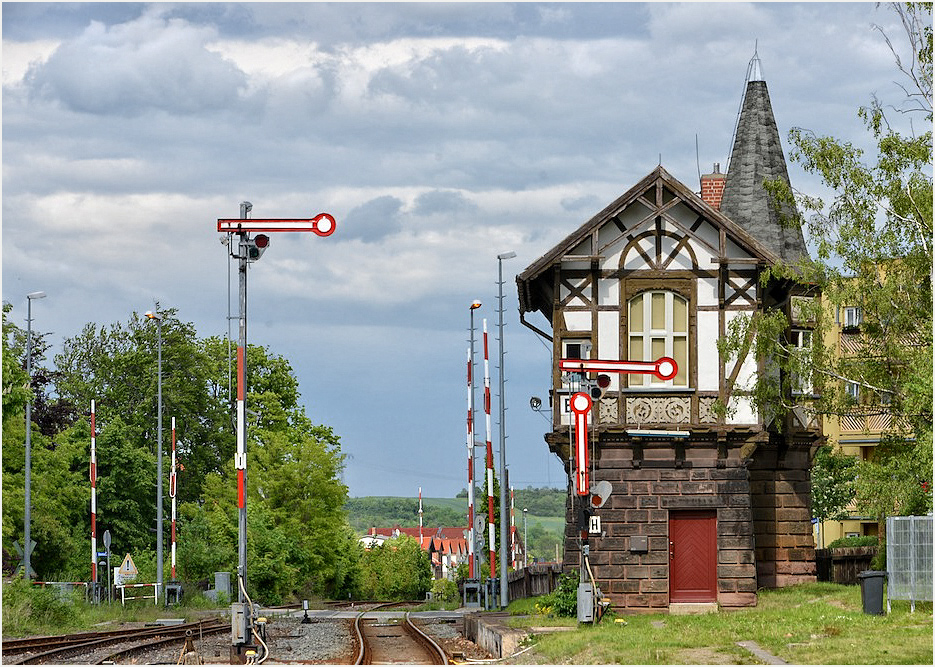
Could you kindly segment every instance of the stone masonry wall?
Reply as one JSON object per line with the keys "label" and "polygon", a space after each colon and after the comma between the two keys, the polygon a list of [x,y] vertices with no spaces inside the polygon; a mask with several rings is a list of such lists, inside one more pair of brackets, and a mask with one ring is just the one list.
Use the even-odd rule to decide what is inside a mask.
{"label": "stone masonry wall", "polygon": [[796,584],[816,581],[815,547],[811,522],[811,498],[809,448],[785,448],[772,445],[757,448],[750,466],[750,486],[756,544],[756,560],[758,587],[777,588]]}
{"label": "stone masonry wall", "polygon": [[[593,481],[608,480],[613,484],[613,494],[603,507],[594,511],[601,519],[603,536],[589,536],[591,566],[599,587],[616,609],[632,613],[665,611],[669,603],[669,557],[668,524],[670,510],[715,509],[717,514],[717,601],[724,608],[756,605],[757,574],[754,558],[753,520],[748,473],[734,448],[725,460],[718,461],[716,447],[712,444],[685,447],[684,465],[676,467],[676,452],[672,445],[662,447],[645,445],[639,467],[634,467],[632,446],[625,444],[603,443],[599,450],[599,461]],[[578,568],[579,560],[577,514],[567,502],[564,569]],[[639,537],[646,537],[646,552],[633,551]]]}

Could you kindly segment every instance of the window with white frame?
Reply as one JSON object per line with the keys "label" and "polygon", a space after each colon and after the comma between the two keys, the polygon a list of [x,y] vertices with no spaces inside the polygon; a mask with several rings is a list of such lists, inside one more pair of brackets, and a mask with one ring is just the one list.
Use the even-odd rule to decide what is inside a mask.
{"label": "window with white frame", "polygon": [[[790,344],[795,350],[799,354],[799,358],[804,361],[812,344],[812,331],[808,329],[791,329]],[[811,382],[810,373],[798,374],[800,373],[792,373],[792,390],[793,394],[813,394],[813,386]]]}
{"label": "window with white frame", "polygon": [[844,310],[843,324],[845,328],[856,328],[861,324],[862,316],[862,310],[858,307],[845,307]]}
{"label": "window with white frame", "polygon": [[860,385],[854,382],[849,381],[845,381],[845,390],[848,397],[854,401],[858,402],[860,398]]}
{"label": "window with white frame", "polygon": [[628,359],[634,361],[654,361],[662,357],[671,357],[676,361],[678,368],[677,376],[665,382],[653,375],[628,375],[628,387],[687,387],[689,374],[689,301],[673,291],[654,290],[639,293],[628,301]]}

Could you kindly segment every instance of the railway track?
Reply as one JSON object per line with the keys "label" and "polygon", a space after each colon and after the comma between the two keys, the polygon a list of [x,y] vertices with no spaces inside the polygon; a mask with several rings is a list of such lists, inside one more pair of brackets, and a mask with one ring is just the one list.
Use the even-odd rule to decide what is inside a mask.
{"label": "railway track", "polygon": [[[423,632],[412,621],[408,611],[402,619],[395,619],[385,622],[365,618],[368,612],[364,610],[355,619],[354,630],[358,645],[358,653],[355,664],[422,664],[445,665],[449,664],[448,655],[433,639]],[[371,610],[388,607],[397,606],[399,603],[379,606]]]}
{"label": "railway track", "polygon": [[180,625],[117,631],[82,633],[67,635],[2,641],[3,664],[64,664],[71,661],[86,664],[127,663],[135,655],[150,649],[173,643],[182,644],[188,635],[195,639],[201,636],[230,631],[230,623],[219,619]]}

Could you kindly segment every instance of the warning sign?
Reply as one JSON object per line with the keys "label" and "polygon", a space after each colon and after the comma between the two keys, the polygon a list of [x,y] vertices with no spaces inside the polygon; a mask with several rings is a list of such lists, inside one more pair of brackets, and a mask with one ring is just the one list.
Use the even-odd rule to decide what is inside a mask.
{"label": "warning sign", "polygon": [[135,565],[130,554],[127,553],[121,565],[117,571],[124,580],[131,580],[135,578],[138,573],[137,567]]}

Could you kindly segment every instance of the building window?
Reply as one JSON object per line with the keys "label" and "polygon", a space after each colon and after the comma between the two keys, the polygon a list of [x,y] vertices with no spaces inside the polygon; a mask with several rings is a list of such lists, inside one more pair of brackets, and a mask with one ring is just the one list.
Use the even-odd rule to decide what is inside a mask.
{"label": "building window", "polygon": [[628,387],[687,387],[689,374],[688,300],[672,291],[644,291],[628,301],[628,344],[627,359],[634,361],[654,361],[662,357],[672,357],[678,365],[678,374],[672,379],[664,382],[653,375],[628,375]]}
{"label": "building window", "polygon": [[[590,359],[592,345],[590,339],[564,339],[562,342],[562,359]],[[582,383],[587,379],[585,373],[571,372],[565,372],[562,378],[562,388],[567,390],[576,391],[580,388]]]}
{"label": "building window", "polygon": [[[791,329],[790,342],[791,346],[798,354],[798,358],[803,365],[807,363],[810,356],[808,352],[812,344],[812,331],[808,329]],[[809,372],[799,373],[793,372],[791,377],[793,394],[814,394]]]}
{"label": "building window", "polygon": [[862,319],[862,310],[858,307],[844,307],[844,316],[843,321],[844,328],[857,328],[860,326]]}
{"label": "building window", "polygon": [[859,402],[860,396],[860,385],[854,382],[846,381],[845,384],[845,390],[848,397],[855,402]]}

